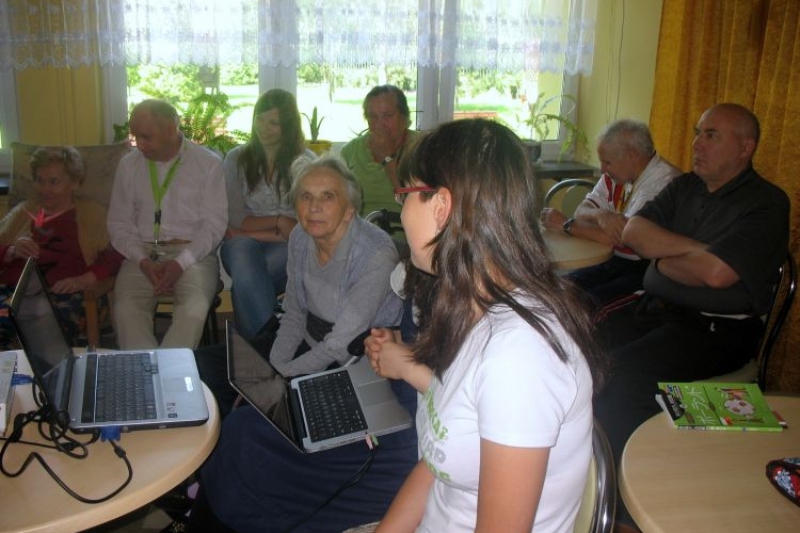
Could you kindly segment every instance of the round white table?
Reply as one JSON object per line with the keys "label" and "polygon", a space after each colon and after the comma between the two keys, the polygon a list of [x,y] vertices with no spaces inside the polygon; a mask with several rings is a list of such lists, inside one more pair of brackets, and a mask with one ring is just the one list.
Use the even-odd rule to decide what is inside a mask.
{"label": "round white table", "polygon": [[[220,429],[220,420],[213,394],[203,385],[209,409],[209,419],[204,425],[192,427],[134,431],[122,434],[119,443],[132,463],[133,477],[130,484],[112,499],[98,504],[84,504],[72,498],[34,461],[25,472],[13,479],[0,475],[0,533],[10,532],[65,533],[81,531],[104,523],[138,509],[164,494],[189,477],[204,462],[216,444]],[[84,497],[98,499],[112,492],[124,482],[128,473],[124,462],[115,455],[109,443],[99,441],[89,446],[89,456],[82,460],[73,459],[58,451],[17,443],[9,445],[4,462],[6,470],[16,472],[30,452],[38,451],[69,487]],[[26,412],[36,408],[29,385],[16,386],[13,413]],[[25,428],[23,440],[43,442],[34,424]],[[18,373],[31,374],[27,360],[20,350],[18,357]]]}
{"label": "round white table", "polygon": [[576,237],[572,237],[559,232],[552,231],[545,229],[542,234],[554,267],[558,272],[566,272],[580,268],[596,265],[609,259],[613,254],[613,249],[611,245]]}
{"label": "round white table", "polygon": [[780,433],[680,430],[673,428],[666,414],[661,413],[642,424],[633,434],[626,445],[619,470],[620,491],[629,512],[644,533],[682,533],[693,531],[708,533],[795,533],[800,530],[800,508],[781,495],[770,483],[765,474],[765,467],[770,460],[800,455],[800,397],[766,396],[771,408],[781,414],[788,423],[789,428]]}

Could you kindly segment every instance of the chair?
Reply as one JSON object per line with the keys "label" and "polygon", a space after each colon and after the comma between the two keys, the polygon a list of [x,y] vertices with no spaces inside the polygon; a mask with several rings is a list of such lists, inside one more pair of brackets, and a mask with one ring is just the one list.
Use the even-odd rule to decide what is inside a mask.
{"label": "chair", "polygon": [[592,439],[592,457],[589,472],[573,530],[574,533],[610,533],[614,525],[617,493],[616,473],[610,446],[602,427],[596,419],[593,424]]}
{"label": "chair", "polygon": [[595,182],[591,180],[583,178],[570,178],[558,182],[549,189],[544,198],[543,206],[548,207],[558,198],[561,198],[560,210],[568,217],[573,215],[578,206],[584,199],[586,194],[594,188]]}
{"label": "chair", "polygon": [[757,382],[761,391],[766,390],[767,369],[771,353],[792,305],[796,289],[797,278],[796,265],[791,252],[787,252],[786,259],[779,269],[777,281],[774,288],[772,304],[765,318],[765,328],[756,357],[741,368],[731,373],[714,377],[703,381],[730,382]]}
{"label": "chair", "polygon": [[[612,452],[604,431],[596,419],[593,424],[592,437],[592,456],[588,474],[581,501],[572,533],[609,533],[613,530],[616,507],[617,491],[616,475]],[[348,529],[342,533],[372,533],[379,524],[376,522]]]}

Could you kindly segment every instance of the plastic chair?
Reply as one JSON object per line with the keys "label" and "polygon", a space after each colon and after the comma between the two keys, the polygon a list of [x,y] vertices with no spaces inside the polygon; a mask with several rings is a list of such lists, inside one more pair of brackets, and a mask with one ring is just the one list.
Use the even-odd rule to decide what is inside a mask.
{"label": "plastic chair", "polygon": [[591,180],[582,178],[569,178],[561,181],[552,186],[545,195],[543,205],[545,207],[550,207],[557,197],[561,199],[560,210],[567,216],[572,216],[577,208],[584,199],[587,193],[591,191],[595,186],[595,182]]}
{"label": "plastic chair", "polygon": [[703,381],[728,382],[757,382],[762,391],[766,390],[766,380],[768,363],[773,348],[792,305],[796,290],[797,278],[796,265],[791,252],[787,252],[786,259],[779,269],[777,282],[774,289],[772,305],[765,318],[765,330],[756,357],[739,369],[730,373],[714,377]]}

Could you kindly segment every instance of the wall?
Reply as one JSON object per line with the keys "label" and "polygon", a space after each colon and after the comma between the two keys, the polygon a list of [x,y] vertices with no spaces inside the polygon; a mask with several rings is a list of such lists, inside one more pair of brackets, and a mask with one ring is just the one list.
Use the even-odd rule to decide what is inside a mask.
{"label": "wall", "polygon": [[[595,55],[592,75],[581,77],[579,91],[579,124],[587,133],[593,150],[595,138],[603,126],[618,118],[631,118],[649,122],[654,84],[655,64],[662,6],[662,0],[631,1],[619,0],[599,0],[595,44]],[[592,151],[584,160],[599,167],[596,153]]]}

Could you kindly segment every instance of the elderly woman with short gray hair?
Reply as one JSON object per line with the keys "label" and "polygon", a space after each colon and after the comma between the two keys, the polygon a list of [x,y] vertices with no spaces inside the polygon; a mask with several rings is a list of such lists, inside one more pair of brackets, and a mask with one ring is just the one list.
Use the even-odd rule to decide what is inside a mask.
{"label": "elderly woman with short gray hair", "polygon": [[[328,156],[293,167],[295,178],[290,194],[299,220],[289,237],[288,280],[283,313],[277,335],[267,329],[251,343],[286,377],[317,372],[332,366],[345,364],[351,356],[347,346],[372,327],[394,327],[399,325],[403,303],[390,287],[389,277],[399,258],[390,236],[358,216],[361,199],[359,185],[343,161],[336,157]],[[189,519],[187,531],[339,531],[380,518],[417,459],[416,431],[412,428],[380,437],[380,449],[374,454],[363,441],[314,453],[301,453],[248,405],[232,410],[225,420],[219,443],[201,472],[201,488]],[[214,390],[223,412],[228,411],[234,391],[225,382],[224,347],[196,351],[201,378]],[[392,388],[399,401],[413,415],[416,409],[416,392],[403,381],[392,381]],[[321,509],[317,508],[330,497],[337,496]]]}

